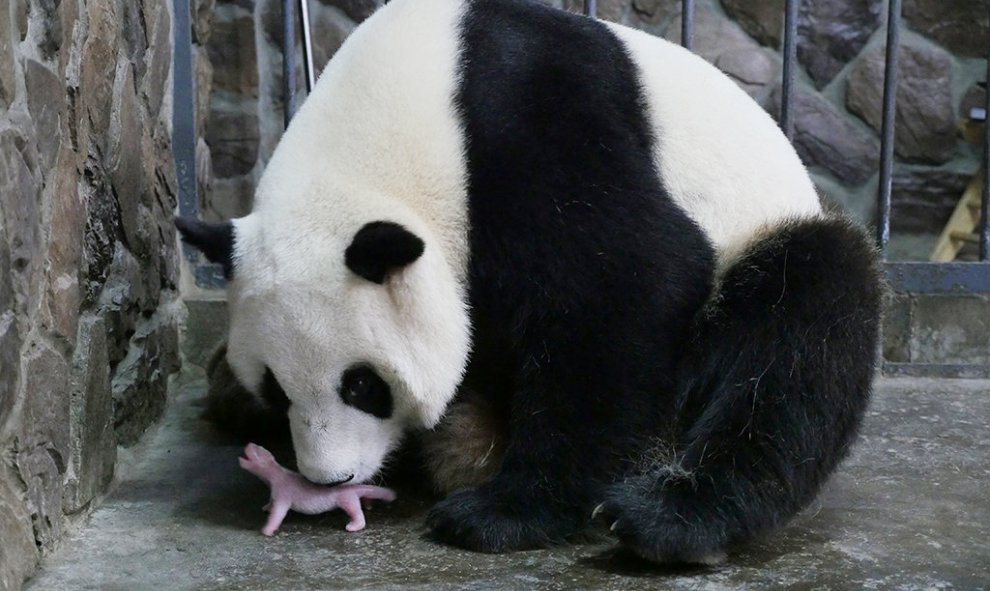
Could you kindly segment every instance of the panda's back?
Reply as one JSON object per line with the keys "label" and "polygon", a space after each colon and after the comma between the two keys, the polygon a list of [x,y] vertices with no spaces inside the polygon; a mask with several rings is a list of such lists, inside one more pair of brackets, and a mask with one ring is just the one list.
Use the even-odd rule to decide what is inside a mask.
{"label": "panda's back", "polygon": [[[817,195],[802,164],[771,118],[717,69],[673,44],[637,31],[568,13],[528,0],[393,0],[359,27],[331,61],[288,132],[268,168],[290,172],[263,181],[257,198],[261,206],[272,192],[284,204],[293,172],[308,166],[305,176],[317,188],[321,182],[365,185],[421,214],[459,272],[466,270],[473,233],[481,227],[490,230],[571,209],[558,223],[595,224],[592,214],[614,229],[643,234],[641,224],[669,214],[668,200],[687,215],[716,247],[725,248],[750,237],[761,227],[781,218],[812,215],[820,211]],[[328,215],[339,215],[346,193],[341,197],[319,197]],[[321,203],[303,203],[316,216]],[[309,190],[305,201],[329,192]],[[669,230],[691,232],[675,223]]]}

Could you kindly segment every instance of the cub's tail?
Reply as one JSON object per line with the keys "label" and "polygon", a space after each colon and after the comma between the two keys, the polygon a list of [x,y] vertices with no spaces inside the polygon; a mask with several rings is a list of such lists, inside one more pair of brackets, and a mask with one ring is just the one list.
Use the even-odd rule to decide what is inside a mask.
{"label": "cub's tail", "polygon": [[877,357],[883,286],[874,247],[861,230],[839,218],[817,218],[786,223],[754,242],[724,270],[715,295],[697,319],[692,342],[679,367],[679,411],[675,442],[669,448],[656,450],[644,472],[610,488],[607,499],[595,512],[605,516],[622,543],[643,557],[655,561],[704,562],[722,555],[727,547],[782,524],[809,503],[851,446],[869,398]]}

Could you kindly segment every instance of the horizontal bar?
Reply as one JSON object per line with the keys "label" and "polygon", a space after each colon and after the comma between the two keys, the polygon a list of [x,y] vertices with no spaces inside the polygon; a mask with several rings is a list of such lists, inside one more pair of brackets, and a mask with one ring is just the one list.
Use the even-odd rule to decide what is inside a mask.
{"label": "horizontal bar", "polygon": [[987,111],[982,108],[972,108],[969,115],[970,120],[977,122],[985,121],[987,117]]}
{"label": "horizontal bar", "polygon": [[890,286],[896,293],[925,294],[990,294],[990,263],[982,262],[950,262],[940,263],[918,262],[885,262],[883,266]]}
{"label": "horizontal bar", "polygon": [[887,377],[919,377],[942,378],[978,379],[985,379],[990,378],[990,365],[980,364],[939,364],[917,363],[883,362],[881,370],[883,375]]}

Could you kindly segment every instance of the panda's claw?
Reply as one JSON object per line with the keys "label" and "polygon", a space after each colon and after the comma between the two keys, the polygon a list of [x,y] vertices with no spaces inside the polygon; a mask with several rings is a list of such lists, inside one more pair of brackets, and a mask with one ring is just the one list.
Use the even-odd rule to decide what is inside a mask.
{"label": "panda's claw", "polygon": [[611,525],[609,529],[611,532],[615,532],[617,529],[619,524],[619,520],[615,520]]}
{"label": "panda's claw", "polygon": [[604,511],[606,506],[606,502],[602,502],[596,506],[593,510],[591,515],[591,519],[594,520]]}

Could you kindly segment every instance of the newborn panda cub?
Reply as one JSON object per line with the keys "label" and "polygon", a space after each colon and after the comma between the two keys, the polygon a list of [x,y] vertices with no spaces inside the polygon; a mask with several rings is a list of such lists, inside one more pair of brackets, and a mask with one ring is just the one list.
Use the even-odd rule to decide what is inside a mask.
{"label": "newborn panda cub", "polygon": [[271,490],[270,502],[262,508],[270,513],[268,519],[261,531],[265,536],[272,536],[280,526],[289,509],[306,514],[319,514],[338,508],[343,509],[351,519],[345,529],[350,532],[360,531],[366,524],[361,505],[361,500],[382,500],[388,502],[395,500],[396,494],[390,489],[367,485],[352,485],[322,486],[311,483],[298,474],[279,465],[272,454],[263,447],[249,442],[239,460],[240,466],[268,484]]}

